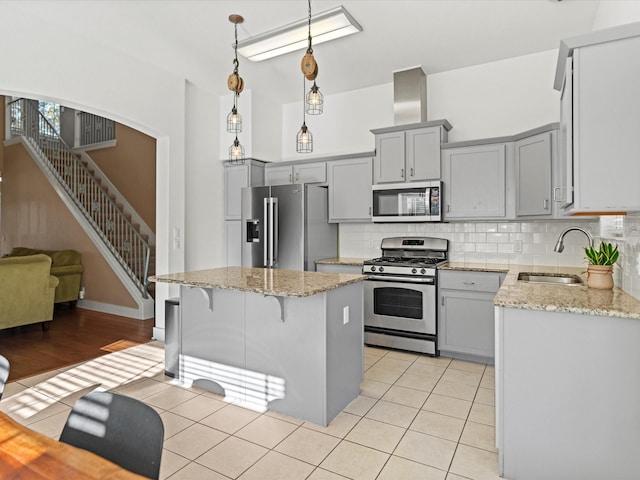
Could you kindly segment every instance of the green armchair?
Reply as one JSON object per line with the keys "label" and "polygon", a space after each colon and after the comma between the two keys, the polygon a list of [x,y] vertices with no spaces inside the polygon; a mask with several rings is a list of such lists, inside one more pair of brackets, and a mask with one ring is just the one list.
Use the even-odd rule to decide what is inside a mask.
{"label": "green armchair", "polygon": [[51,258],[51,275],[58,277],[59,283],[55,292],[55,303],[71,302],[74,306],[78,299],[81,283],[83,268],[81,261],[81,254],[74,250],[41,250],[23,247],[15,247],[10,252],[9,257],[26,256],[41,254],[45,254]]}
{"label": "green armchair", "polygon": [[[58,284],[58,279],[50,274],[51,258],[45,255],[41,254],[24,257],[8,257],[0,259],[0,329],[41,322],[51,321],[53,317],[55,289]],[[45,329],[45,322],[42,327]]]}

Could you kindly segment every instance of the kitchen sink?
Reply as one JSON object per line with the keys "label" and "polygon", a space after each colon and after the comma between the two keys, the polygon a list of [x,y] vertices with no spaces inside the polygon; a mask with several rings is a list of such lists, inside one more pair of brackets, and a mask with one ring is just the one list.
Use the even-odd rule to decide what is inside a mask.
{"label": "kitchen sink", "polygon": [[520,272],[518,276],[518,280],[521,281],[533,283],[540,283],[564,285],[583,285],[582,279],[577,275],[568,274],[546,273],[537,272],[533,273],[529,272]]}

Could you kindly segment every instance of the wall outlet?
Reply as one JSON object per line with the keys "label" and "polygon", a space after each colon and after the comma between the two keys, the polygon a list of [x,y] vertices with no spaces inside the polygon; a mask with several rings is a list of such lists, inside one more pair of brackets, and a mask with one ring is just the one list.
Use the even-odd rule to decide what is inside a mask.
{"label": "wall outlet", "polygon": [[177,227],[173,227],[173,249],[176,250],[180,249],[181,238],[180,237],[180,229]]}
{"label": "wall outlet", "polygon": [[85,287],[81,287],[81,290],[80,288],[78,298],[81,300],[83,300],[85,296]]}
{"label": "wall outlet", "polygon": [[523,241],[521,240],[516,240],[514,246],[514,252],[517,253],[522,253],[523,251]]}
{"label": "wall outlet", "polygon": [[349,306],[345,306],[343,309],[343,324],[346,325],[349,321]]}

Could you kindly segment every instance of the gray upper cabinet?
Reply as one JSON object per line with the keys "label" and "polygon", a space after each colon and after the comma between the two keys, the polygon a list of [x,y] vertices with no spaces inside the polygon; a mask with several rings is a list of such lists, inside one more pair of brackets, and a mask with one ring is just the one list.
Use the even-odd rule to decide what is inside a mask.
{"label": "gray upper cabinet", "polygon": [[401,182],[405,182],[405,132],[392,132],[376,135],[375,141],[376,155],[374,162],[374,182],[378,183]]}
{"label": "gray upper cabinet", "polygon": [[265,185],[278,185],[289,184],[293,183],[293,168],[290,164],[285,166],[272,166],[269,168],[265,169]]}
{"label": "gray upper cabinet", "polygon": [[516,216],[548,216],[552,215],[551,190],[552,181],[551,176],[553,155],[552,154],[552,132],[546,132],[535,136],[516,141],[514,145],[516,184]]}
{"label": "gray upper cabinet", "polygon": [[251,159],[247,159],[243,165],[225,164],[224,175],[224,209],[225,213],[224,236],[224,253],[227,266],[237,266],[241,265],[241,248],[242,243],[241,232],[241,189],[245,187],[259,186],[264,184],[264,162]]}
{"label": "gray upper cabinet", "polygon": [[406,147],[406,167],[410,176],[406,179],[410,181],[429,180],[437,180],[441,178],[441,164],[440,159],[441,131],[441,127],[433,127],[406,131],[405,133]]}
{"label": "gray upper cabinet", "polygon": [[225,165],[224,174],[224,194],[225,220],[241,220],[241,189],[244,187],[264,185],[264,162],[248,159],[241,165]]}
{"label": "gray upper cabinet", "polygon": [[326,162],[314,162],[280,166],[271,166],[265,169],[265,185],[277,185],[297,183],[324,183],[327,181],[326,166]]}
{"label": "gray upper cabinet", "polygon": [[443,151],[444,213],[445,219],[482,218],[506,218],[506,147],[506,143],[449,148]]}
{"label": "gray upper cabinet", "polygon": [[372,211],[372,157],[363,157],[361,158],[339,160],[328,162],[329,214],[329,222],[337,223],[350,222],[370,222]]}
{"label": "gray upper cabinet", "polygon": [[562,170],[566,181],[566,189],[559,198],[567,204],[566,213],[633,211],[640,211],[640,190],[637,183],[640,178],[640,91],[640,61],[640,26],[631,24],[601,31],[563,41],[561,45],[556,76],[555,89],[562,90],[561,101],[562,120],[561,131],[561,143],[566,167]]}
{"label": "gray upper cabinet", "polygon": [[420,181],[429,180],[439,180],[441,176],[440,161],[440,145],[447,140],[451,124],[444,120],[382,129],[372,130],[375,135],[376,154],[374,160],[374,184]]}

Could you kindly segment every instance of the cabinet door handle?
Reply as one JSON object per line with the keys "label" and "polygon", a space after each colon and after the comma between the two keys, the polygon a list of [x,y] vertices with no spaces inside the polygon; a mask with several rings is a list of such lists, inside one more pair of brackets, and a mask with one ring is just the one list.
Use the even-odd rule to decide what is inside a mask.
{"label": "cabinet door handle", "polygon": [[369,216],[373,215],[372,214],[372,208],[370,205],[368,210],[369,212]]}
{"label": "cabinet door handle", "polygon": [[414,170],[412,166],[410,169],[410,177],[413,177],[414,175]]}
{"label": "cabinet door handle", "polygon": [[300,181],[299,180],[299,172],[296,172],[296,182]]}
{"label": "cabinet door handle", "polygon": [[543,203],[543,208],[546,210],[550,209],[549,208],[549,199],[545,199]]}
{"label": "cabinet door handle", "polygon": [[445,298],[443,295],[441,298],[441,305],[444,306],[445,304]]}
{"label": "cabinet door handle", "polygon": [[475,285],[475,282],[473,281],[463,281],[462,283],[465,285]]}
{"label": "cabinet door handle", "polygon": [[451,205],[447,204],[447,210],[446,208],[447,213],[450,212],[450,206]]}
{"label": "cabinet door handle", "polygon": [[554,187],[553,194],[553,199],[555,202],[559,202],[564,201],[564,199],[560,193],[563,189],[562,187]]}
{"label": "cabinet door handle", "polygon": [[289,178],[289,182],[292,183],[293,181],[292,175],[290,172]]}

